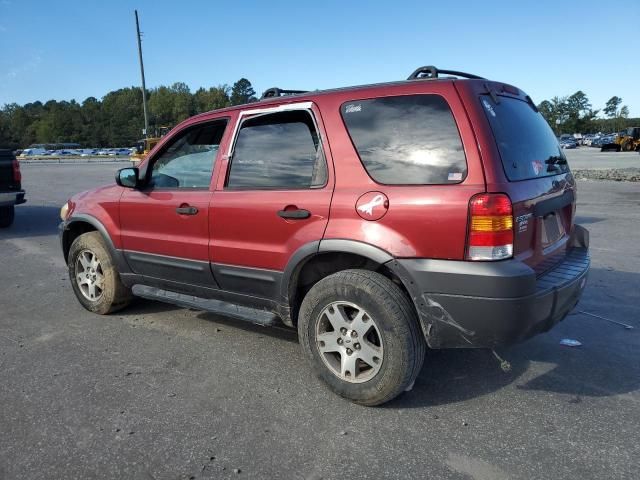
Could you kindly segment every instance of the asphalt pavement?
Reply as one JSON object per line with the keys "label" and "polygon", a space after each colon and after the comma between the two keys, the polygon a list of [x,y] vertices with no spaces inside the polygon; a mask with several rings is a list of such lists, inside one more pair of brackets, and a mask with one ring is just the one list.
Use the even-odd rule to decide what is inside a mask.
{"label": "asphalt pavement", "polygon": [[[28,203],[18,207],[14,227],[0,232],[0,479],[114,478],[141,479],[251,478],[318,479],[442,478],[475,480],[637,478],[640,470],[640,255],[640,182],[579,181],[577,220],[591,231],[592,268],[587,289],[575,312],[550,332],[498,352],[513,365],[511,373],[503,373],[493,355],[483,350],[430,351],[414,389],[381,408],[362,408],[337,397],[312,376],[302,356],[294,330],[255,326],[197,311],[141,300],[122,312],[104,317],[85,312],[73,295],[57,238],[58,210],[71,194],[111,181],[118,164],[45,165],[25,164],[22,168]],[[578,312],[587,312],[633,325],[633,330]],[[581,341],[581,347],[560,346],[564,337]]]}

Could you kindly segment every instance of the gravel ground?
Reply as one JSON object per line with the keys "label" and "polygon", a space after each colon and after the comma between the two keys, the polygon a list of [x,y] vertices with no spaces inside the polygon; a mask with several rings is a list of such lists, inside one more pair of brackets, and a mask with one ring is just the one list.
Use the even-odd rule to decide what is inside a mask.
{"label": "gravel ground", "polygon": [[602,170],[617,169],[640,168],[640,154],[637,152],[600,152],[599,148],[586,147],[564,150],[572,170]]}
{"label": "gravel ground", "polygon": [[587,170],[575,169],[572,170],[576,178],[582,180],[603,180],[640,182],[640,168],[627,168],[621,169],[613,168],[611,169],[585,169]]}
{"label": "gravel ground", "polygon": [[[637,293],[640,289],[640,183],[579,180],[578,220],[591,231],[592,270],[583,300],[574,313],[552,331],[500,352],[513,366],[507,375],[485,350],[430,351],[414,389],[382,408],[358,407],[335,396],[312,377],[302,358],[294,330],[257,327],[206,313],[140,300],[127,310],[105,318],[84,311],[74,297],[60,252],[56,230],[59,206],[73,193],[112,180],[117,165],[23,165],[23,175],[29,203],[18,207],[15,226],[0,233],[0,479],[103,478],[161,479],[242,478],[327,479],[359,478],[542,479],[635,479],[640,471],[638,428],[640,421],[640,306]],[[632,330],[577,312],[582,310],[631,324]],[[562,338],[575,338],[584,344],[576,349],[558,345]]]}

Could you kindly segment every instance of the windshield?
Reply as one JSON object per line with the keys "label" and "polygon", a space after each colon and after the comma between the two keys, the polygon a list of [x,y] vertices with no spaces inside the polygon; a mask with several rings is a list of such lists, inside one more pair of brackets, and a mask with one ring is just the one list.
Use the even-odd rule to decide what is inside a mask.
{"label": "windshield", "polygon": [[499,103],[495,103],[489,95],[480,95],[480,101],[493,131],[507,178],[511,181],[523,180],[561,174],[569,171],[565,155],[561,149],[553,132],[540,113],[535,111],[530,104],[522,100],[499,96]]}

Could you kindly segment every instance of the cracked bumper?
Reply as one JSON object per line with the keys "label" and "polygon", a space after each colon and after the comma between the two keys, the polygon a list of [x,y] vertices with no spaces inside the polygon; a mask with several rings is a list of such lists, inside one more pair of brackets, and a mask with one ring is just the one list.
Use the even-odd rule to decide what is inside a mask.
{"label": "cracked bumper", "polygon": [[517,260],[498,262],[466,262],[417,259],[393,260],[389,266],[409,287],[428,345],[432,348],[492,348],[516,343],[548,330],[567,316],[579,301],[586,284],[590,263],[588,245],[571,248],[564,259],[550,270],[537,278],[533,270]]}

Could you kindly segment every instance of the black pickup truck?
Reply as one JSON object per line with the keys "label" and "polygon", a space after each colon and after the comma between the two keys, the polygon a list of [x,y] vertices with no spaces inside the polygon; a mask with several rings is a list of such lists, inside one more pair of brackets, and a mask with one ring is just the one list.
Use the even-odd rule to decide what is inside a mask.
{"label": "black pickup truck", "polygon": [[15,205],[25,203],[25,193],[21,186],[21,175],[19,163],[11,150],[5,149],[0,149],[0,228],[4,228],[8,227],[13,223],[15,210]]}

